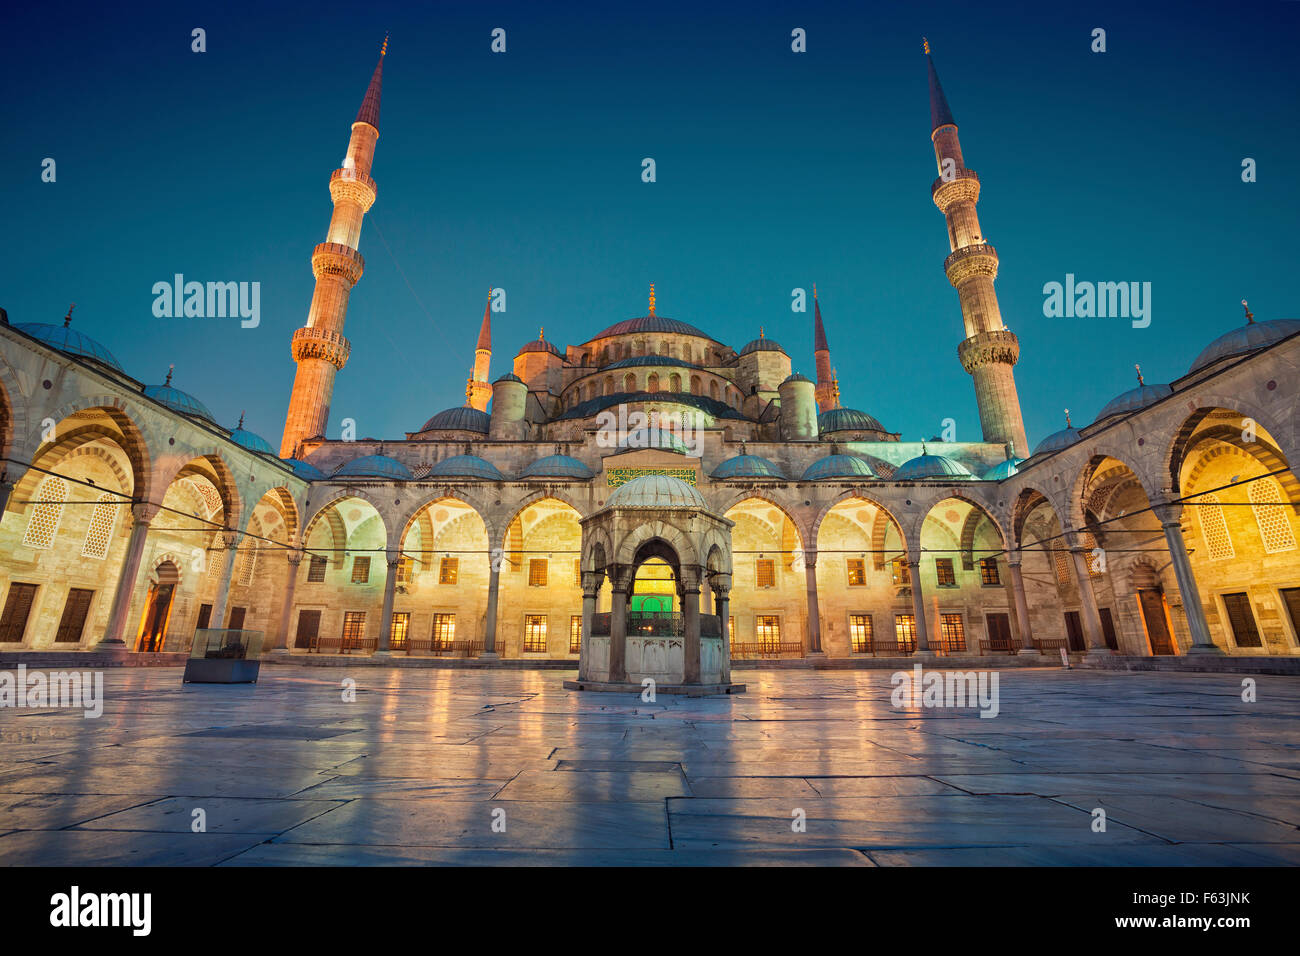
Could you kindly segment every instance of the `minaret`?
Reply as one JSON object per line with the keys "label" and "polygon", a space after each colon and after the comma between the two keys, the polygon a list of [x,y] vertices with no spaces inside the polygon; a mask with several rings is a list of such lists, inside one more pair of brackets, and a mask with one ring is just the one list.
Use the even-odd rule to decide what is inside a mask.
{"label": "minaret", "polygon": [[491,353],[491,322],[490,318],[492,289],[489,287],[488,300],[483,317],[476,347],[473,375],[467,382],[466,392],[467,404],[480,411],[486,411],[493,392],[492,386],[489,382],[489,372]]}
{"label": "minaret", "polygon": [[946,277],[958,291],[966,334],[958,349],[959,360],[973,378],[984,441],[1014,444],[1014,455],[1025,456],[1029,450],[1012,369],[1019,355],[1018,338],[1004,326],[994,289],[999,260],[996,251],[984,238],[976,212],[980,191],[980,177],[964,165],[957,128],[936,73],[927,40],[923,42],[928,65],[932,136],[939,176],[932,187],[932,199],[947,221],[951,252],[945,261]]}
{"label": "minaret", "polygon": [[840,407],[838,383],[831,366],[830,354],[814,283],[814,307],[815,311],[814,350],[816,377],[815,396],[819,412],[823,412]]}
{"label": "minaret", "polygon": [[385,37],[378,62],[351,131],[348,149],[342,167],[331,173],[329,188],[334,208],[325,242],[315,246],[311,261],[316,283],[306,326],[296,331],[290,344],[297,368],[280,450],[281,457],[293,457],[300,441],[326,433],[335,374],[346,364],[351,345],[342,334],[350,293],[363,272],[364,260],[357,250],[363,217],[376,199],[376,185],[370,174],[378,131],[382,74],[387,41]]}

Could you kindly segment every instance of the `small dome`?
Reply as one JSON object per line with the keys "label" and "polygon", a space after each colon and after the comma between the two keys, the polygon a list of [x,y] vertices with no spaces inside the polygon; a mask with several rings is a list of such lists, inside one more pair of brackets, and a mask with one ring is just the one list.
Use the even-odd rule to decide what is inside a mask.
{"label": "small dome", "polygon": [[504,382],[512,382],[524,384],[522,379],[512,373],[507,372],[496,380],[493,384],[496,384]]}
{"label": "small dome", "polygon": [[666,475],[645,475],[631,480],[615,489],[607,501],[607,507],[628,508],[692,508],[707,510],[703,497],[696,488],[681,479]]}
{"label": "small dome", "polygon": [[520,478],[537,477],[549,477],[583,479],[590,479],[595,475],[590,468],[577,459],[566,455],[556,454],[541,458],[526,467],[520,474]]}
{"label": "small dome", "polygon": [[282,459],[285,463],[290,465],[295,475],[298,477],[308,481],[321,480],[325,479],[325,474],[315,466],[303,461],[293,458]]}
{"label": "small dome", "polygon": [[870,466],[864,459],[851,455],[838,454],[828,456],[812,463],[804,472],[802,479],[810,481],[838,478],[864,478],[871,479],[876,477]]}
{"label": "small dome", "polygon": [[712,474],[714,479],[745,478],[761,477],[766,478],[785,478],[776,465],[768,459],[758,456],[743,454],[728,459],[719,464]]}
{"label": "small dome", "polygon": [[683,334],[711,339],[706,333],[686,323],[655,315],[649,315],[619,322],[605,329],[592,338],[594,340],[612,336],[642,332]]}
{"label": "small dome", "polygon": [[1018,473],[1019,466],[1026,459],[1014,458],[1010,458],[990,468],[983,476],[984,480],[995,481],[999,481],[1004,480]]}
{"label": "small dome", "polygon": [[208,408],[192,395],[175,388],[168,384],[156,386],[147,386],[142,393],[178,413],[202,418],[215,423],[214,417]]}
{"label": "small dome", "polygon": [[871,415],[857,410],[846,408],[834,408],[821,413],[818,417],[819,432],[824,433],[843,431],[876,431],[887,433],[885,428]]}
{"label": "small dome", "polygon": [[688,450],[685,444],[673,433],[664,429],[646,427],[629,432],[619,444],[619,449],[655,448],[682,454],[688,454]]}
{"label": "small dome", "polygon": [[761,337],[748,343],[737,353],[741,356],[755,352],[762,351],[773,351],[786,354],[784,349],[776,341]]}
{"label": "small dome", "polygon": [[703,368],[698,364],[670,356],[652,355],[642,355],[621,359],[600,368],[604,370],[612,370],[624,368],[643,367],[682,367],[696,369]]}
{"label": "small dome", "polygon": [[12,327],[30,336],[50,347],[68,354],[85,358],[125,374],[123,369],[109,350],[96,341],[69,327],[42,323],[23,323]]}
{"label": "small dome", "polygon": [[428,477],[460,477],[499,481],[505,480],[503,475],[493,464],[477,456],[464,454],[453,456],[436,463],[429,471]]}
{"label": "small dome", "polygon": [[1114,416],[1131,414],[1173,394],[1173,389],[1168,385],[1162,384],[1150,385],[1143,384],[1123,393],[1108,403],[1095,420],[1100,421]]}
{"label": "small dome", "polygon": [[902,481],[932,479],[942,479],[946,480],[957,479],[973,479],[974,475],[961,463],[942,455],[932,455],[927,453],[909,460],[898,467],[893,476],[893,480]]}
{"label": "small dome", "polygon": [[781,386],[792,383],[805,382],[803,383],[814,384],[810,379],[803,375],[798,373],[793,373],[781,383]]}
{"label": "small dome", "polygon": [[231,440],[242,447],[254,452],[275,455],[275,451],[269,443],[262,437],[237,426],[230,434]]}
{"label": "small dome", "polygon": [[1201,370],[1229,357],[1241,355],[1270,346],[1295,333],[1300,331],[1300,320],[1290,319],[1280,319],[1263,322],[1251,322],[1228,332],[1211,342],[1200,354],[1189,369],[1189,373]]}
{"label": "small dome", "polygon": [[1035,455],[1051,453],[1062,450],[1078,441],[1081,437],[1079,430],[1072,427],[1067,427],[1044,438],[1035,448],[1033,454]]}
{"label": "small dome", "polygon": [[427,421],[418,431],[423,432],[433,430],[464,430],[487,434],[489,430],[490,418],[488,413],[469,406],[460,406],[439,412]]}
{"label": "small dome", "polygon": [[366,455],[348,462],[333,473],[334,478],[346,477],[375,478],[397,480],[410,480],[412,475],[408,468],[400,462],[390,457],[381,455]]}
{"label": "small dome", "polygon": [[518,355],[537,352],[548,352],[557,356],[562,357],[564,356],[558,347],[539,336],[539,338],[526,343],[519,349]]}

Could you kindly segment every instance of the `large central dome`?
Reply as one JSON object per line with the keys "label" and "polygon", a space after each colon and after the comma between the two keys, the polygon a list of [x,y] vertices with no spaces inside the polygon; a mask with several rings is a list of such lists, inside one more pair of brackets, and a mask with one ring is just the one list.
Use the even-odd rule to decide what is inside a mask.
{"label": "large central dome", "polygon": [[619,335],[637,333],[672,333],[690,335],[713,340],[711,336],[697,328],[686,323],[673,319],[655,315],[648,315],[642,317],[625,320],[611,326],[594,336],[592,340]]}

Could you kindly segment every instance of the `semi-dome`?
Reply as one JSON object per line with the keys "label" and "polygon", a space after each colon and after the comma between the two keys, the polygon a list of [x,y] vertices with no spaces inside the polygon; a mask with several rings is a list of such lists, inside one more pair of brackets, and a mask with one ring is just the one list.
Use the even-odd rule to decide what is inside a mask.
{"label": "semi-dome", "polygon": [[487,434],[489,430],[490,418],[488,413],[469,406],[460,406],[439,412],[429,419],[418,431],[423,432],[433,430],[464,430]]}
{"label": "semi-dome", "polygon": [[1018,473],[1020,464],[1026,459],[1014,458],[1010,458],[990,468],[983,476],[984,480],[997,481],[1004,480]]}
{"label": "semi-dome", "polygon": [[1190,373],[1209,367],[1226,358],[1244,354],[1268,347],[1295,333],[1300,332],[1300,320],[1284,319],[1256,322],[1252,319],[1245,325],[1234,329],[1212,341],[1198,356],[1189,369]]}
{"label": "semi-dome", "polygon": [[835,408],[820,413],[818,417],[819,432],[823,433],[843,431],[876,431],[887,433],[885,428],[873,416],[858,410],[846,408]]}
{"label": "semi-dome", "polygon": [[308,463],[295,458],[286,458],[282,460],[292,468],[294,474],[298,477],[307,481],[322,480],[327,476],[317,467]]}
{"label": "semi-dome", "polygon": [[563,354],[557,346],[545,340],[543,336],[539,334],[539,338],[526,343],[519,349],[518,355],[537,352],[547,352],[563,358]]}
{"label": "semi-dome", "polygon": [[838,454],[827,456],[812,463],[803,473],[802,480],[811,481],[838,478],[862,478],[871,479],[876,477],[869,464],[864,459],[851,455]]}
{"label": "semi-dome", "polygon": [[143,394],[152,399],[179,413],[204,419],[215,423],[214,417],[210,410],[195,397],[170,385],[171,375],[169,372],[166,382],[162,385],[145,387]]}
{"label": "semi-dome", "polygon": [[677,320],[656,315],[648,315],[623,321],[610,326],[594,336],[593,340],[612,336],[635,333],[669,333],[682,334],[711,339],[713,338],[696,327]]}
{"label": "semi-dome", "polygon": [[594,475],[592,470],[578,459],[563,454],[554,454],[539,459],[526,467],[520,474],[520,478],[539,477],[547,477],[585,479],[591,479]]}
{"label": "semi-dome", "polygon": [[767,339],[761,335],[758,339],[753,340],[748,343],[737,354],[741,356],[760,351],[773,351],[787,354],[780,344],[773,340]]}
{"label": "semi-dome", "polygon": [[337,478],[345,477],[374,478],[397,480],[410,480],[413,476],[405,465],[393,458],[382,455],[366,455],[348,462],[335,471],[332,477]]}
{"label": "semi-dome", "polygon": [[743,454],[724,460],[712,473],[712,477],[716,479],[743,478],[785,478],[776,465],[768,459],[758,456]]}
{"label": "semi-dome", "polygon": [[1148,385],[1144,383],[1123,393],[1110,401],[1097,417],[1096,422],[1115,416],[1131,414],[1173,394],[1171,386],[1164,384]]}
{"label": "semi-dome", "polygon": [[683,454],[688,454],[688,449],[684,442],[673,432],[653,427],[646,427],[631,431],[619,442],[619,450],[646,448],[653,448]]}
{"label": "semi-dome", "polygon": [[50,347],[68,354],[87,359],[126,374],[121,366],[109,350],[95,340],[69,327],[42,323],[23,323],[12,327],[30,336]]}
{"label": "semi-dome", "polygon": [[893,475],[893,479],[899,481],[921,480],[925,479],[962,480],[971,479],[975,477],[966,466],[957,461],[946,456],[924,453],[901,464]]}
{"label": "semi-dome", "polygon": [[1079,441],[1081,437],[1079,430],[1069,426],[1067,417],[1067,427],[1049,435],[1036,446],[1033,453],[1035,455],[1057,452]]}
{"label": "semi-dome", "polygon": [[814,384],[809,378],[799,373],[792,373],[780,384],[783,386],[787,384],[801,382],[805,382],[810,384]]}
{"label": "semi-dome", "polygon": [[242,447],[254,452],[275,455],[273,447],[262,437],[243,428],[242,423],[229,433],[231,440]]}
{"label": "semi-dome", "polygon": [[461,477],[500,481],[504,480],[503,474],[492,464],[479,456],[461,454],[450,457],[435,464],[428,472],[428,477]]}
{"label": "semi-dome", "polygon": [[669,367],[682,367],[696,369],[703,368],[698,364],[678,358],[659,355],[641,355],[622,359],[601,367],[601,370],[612,370],[625,368],[658,366]]}
{"label": "semi-dome", "polygon": [[681,479],[666,475],[644,475],[627,482],[615,489],[606,502],[608,508],[692,508],[707,510],[704,499],[696,488]]}

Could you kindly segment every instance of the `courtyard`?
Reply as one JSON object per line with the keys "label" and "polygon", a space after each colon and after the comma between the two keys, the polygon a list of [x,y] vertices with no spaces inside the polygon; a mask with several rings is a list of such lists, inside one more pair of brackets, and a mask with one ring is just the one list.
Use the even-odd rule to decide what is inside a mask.
{"label": "courtyard", "polygon": [[0,710],[0,865],[879,865],[1275,866],[1300,864],[1300,681],[1284,676],[1256,676],[1256,700],[1244,702],[1241,675],[1104,672],[1039,668],[1001,671],[997,717],[981,719],[978,708],[894,708],[889,671],[737,670],[747,694],[704,698],[572,692],[560,685],[573,671],[417,669],[267,665],[254,686],[183,686],[180,667],[106,668],[103,717],[86,720],[80,710]]}

